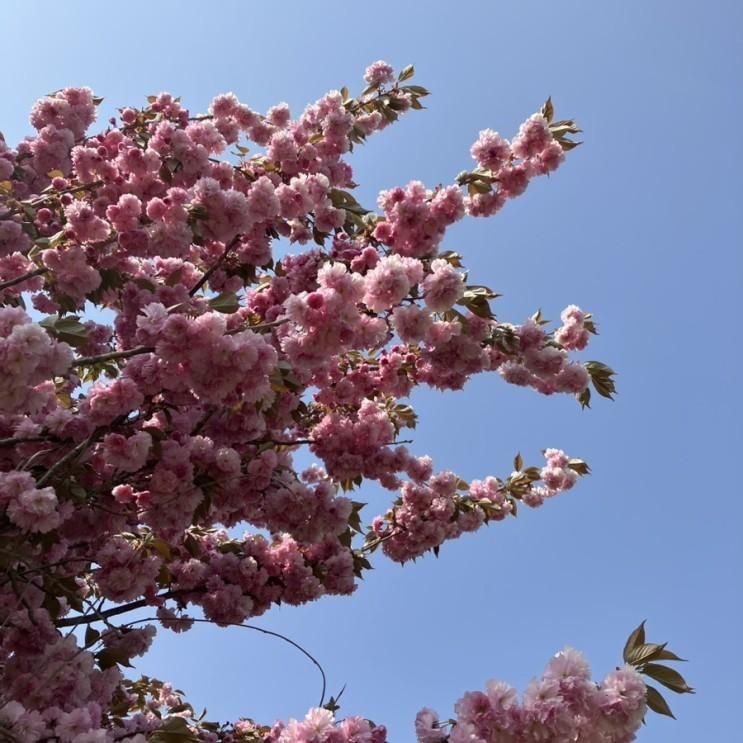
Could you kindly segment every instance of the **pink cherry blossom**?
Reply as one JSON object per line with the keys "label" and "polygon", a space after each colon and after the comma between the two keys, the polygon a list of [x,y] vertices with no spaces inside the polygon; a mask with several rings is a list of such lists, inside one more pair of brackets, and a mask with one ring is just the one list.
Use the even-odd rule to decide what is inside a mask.
{"label": "pink cherry blossom", "polygon": [[[380,192],[377,214],[356,201],[352,149],[419,106],[426,89],[407,83],[413,72],[378,61],[367,67],[363,92],[329,91],[294,117],[284,102],[260,114],[230,92],[214,97],[206,114],[195,114],[168,91],[149,97],[144,108],[123,107],[100,133],[89,133],[100,100],[88,88],[67,88],[37,101],[30,116],[35,133],[12,149],[0,138],[0,535],[9,579],[0,584],[1,728],[16,741],[137,742],[170,735],[227,743],[386,743],[385,726],[322,706],[269,728],[247,719],[215,727],[194,716],[182,693],[155,678],[127,679],[129,660],[148,652],[156,626],[141,626],[137,608],[165,628],[183,634],[201,620],[230,627],[277,607],[354,594],[373,557],[407,563],[493,522],[505,522],[524,505],[534,509],[573,488],[588,466],[558,449],[546,449],[544,467],[524,466],[517,456],[511,475],[465,480],[408,445],[417,418],[409,399],[421,384],[441,390],[464,388],[474,375],[488,372],[544,394],[574,394],[585,405],[590,382],[607,393],[613,387],[609,367],[575,360],[596,329],[591,315],[570,304],[554,330],[538,314],[518,324],[494,317],[490,289],[469,283],[463,257],[447,249],[447,230],[465,216],[492,217],[536,177],[552,173],[564,160],[565,139],[541,113],[528,118],[511,142],[487,128],[470,149],[477,166],[451,183],[428,187],[418,180]],[[646,711],[646,687],[629,665],[593,684],[583,657],[566,648],[520,696],[500,680],[465,695],[455,705],[456,720],[442,721],[427,707],[415,719],[420,741],[631,741]],[[379,497],[366,507],[351,490],[376,487]],[[306,446],[317,462],[299,467],[296,450]]]}

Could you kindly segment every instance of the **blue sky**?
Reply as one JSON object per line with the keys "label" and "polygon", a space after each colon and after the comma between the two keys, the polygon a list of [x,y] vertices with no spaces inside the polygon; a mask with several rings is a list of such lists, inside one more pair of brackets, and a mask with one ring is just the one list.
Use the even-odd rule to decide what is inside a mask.
{"label": "blue sky", "polygon": [[[411,740],[413,715],[426,704],[447,717],[458,696],[495,676],[522,688],[555,651],[568,643],[585,651],[598,677],[618,664],[625,635],[647,617],[650,639],[666,640],[690,662],[683,671],[698,695],[671,700],[679,722],[651,717],[639,740],[684,743],[735,738],[741,646],[741,496],[737,470],[741,441],[739,300],[743,282],[741,259],[741,97],[743,7],[738,2],[669,0],[609,2],[339,2],[131,2],[125,4],[15,2],[3,8],[2,130],[11,144],[29,131],[27,115],[35,97],[67,85],[90,85],[112,107],[141,103],[145,95],[169,89],[195,111],[203,111],[214,94],[230,90],[259,111],[285,99],[295,112],[332,87],[359,89],[364,66],[377,59],[417,66],[417,81],[433,91],[427,108],[371,140],[352,158],[361,201],[372,205],[379,189],[421,178],[430,186],[449,181],[470,163],[468,148],[480,129],[490,126],[508,135],[551,94],[559,117],[576,117],[586,142],[550,180],[542,179],[494,219],[462,222],[450,232],[445,246],[463,253],[472,279],[505,295],[495,305],[500,318],[521,322],[539,306],[553,320],[572,301],[595,314],[601,333],[586,354],[616,368],[620,393],[614,404],[599,398],[587,412],[568,397],[547,398],[506,385],[495,375],[479,377],[462,393],[416,395],[420,421],[413,448],[467,478],[508,474],[516,450],[535,463],[542,448],[555,445],[589,461],[595,473],[575,490],[542,508],[444,546],[438,561],[431,556],[403,568],[381,559],[354,597],[274,610],[255,624],[288,634],[321,659],[334,692],[347,683],[341,713],[364,715],[388,725],[394,741]],[[162,632],[139,670],[173,681],[219,720],[247,714],[263,721],[300,715],[319,698],[317,670],[290,647],[256,633],[199,626],[183,638]],[[387,495],[371,487],[362,494],[370,509],[384,511]]]}

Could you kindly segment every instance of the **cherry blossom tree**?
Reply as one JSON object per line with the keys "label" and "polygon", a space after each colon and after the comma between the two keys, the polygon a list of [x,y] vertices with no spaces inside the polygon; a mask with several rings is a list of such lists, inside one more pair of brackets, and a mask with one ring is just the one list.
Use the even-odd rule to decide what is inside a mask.
{"label": "cherry blossom tree", "polygon": [[[304,719],[266,727],[246,718],[225,726],[197,717],[182,693],[155,678],[127,678],[125,671],[151,644],[157,625],[180,634],[199,621],[238,626],[281,603],[293,605],[354,591],[373,554],[404,564],[480,527],[542,504],[573,487],[589,466],[556,448],[546,448],[543,463],[527,466],[517,454],[511,474],[468,482],[405,447],[417,416],[407,400],[417,385],[455,391],[484,371],[542,394],[569,394],[588,407],[592,390],[607,398],[614,393],[613,371],[601,362],[576,360],[597,329],[591,314],[571,304],[552,330],[539,313],[517,324],[494,317],[489,287],[469,283],[461,255],[443,248],[447,227],[466,217],[491,217],[526,190],[531,179],[555,172],[575,143],[576,123],[555,118],[550,100],[509,140],[486,128],[470,150],[475,165],[444,187],[413,182],[380,193],[377,213],[357,203],[349,153],[421,103],[429,91],[410,82],[414,71],[376,62],[367,69],[361,94],[333,90],[294,118],[284,103],[261,115],[229,93],[215,97],[206,115],[193,115],[168,93],[150,97],[143,108],[122,108],[100,133],[88,134],[101,101],[87,88],[67,88],[38,100],[30,115],[36,133],[12,149],[0,136],[0,558],[4,567],[0,591],[0,739],[15,741],[269,741],[281,743],[384,743],[385,727],[357,716],[336,720],[337,699],[322,700]],[[414,723],[419,741],[584,741],[616,743],[633,740],[647,710],[671,714],[659,691],[645,684],[641,672],[676,692],[692,691],[678,673],[659,660],[681,660],[662,644],[647,643],[642,624],[627,640],[623,665],[595,683],[584,658],[570,647],[558,653],[521,697],[499,680],[458,700],[452,720],[423,708]],[[370,516],[353,494],[369,479],[391,493],[388,509]],[[292,457],[307,446],[319,463],[299,472]],[[133,620],[131,612],[147,607],[152,617]]]}

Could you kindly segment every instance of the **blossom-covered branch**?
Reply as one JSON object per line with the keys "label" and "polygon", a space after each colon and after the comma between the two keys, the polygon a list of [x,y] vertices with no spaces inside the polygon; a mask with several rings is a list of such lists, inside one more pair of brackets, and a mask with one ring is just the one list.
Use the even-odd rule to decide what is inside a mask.
{"label": "blossom-covered branch", "polygon": [[[510,475],[467,482],[405,446],[418,417],[407,399],[418,385],[453,391],[486,371],[544,394],[571,394],[588,406],[591,388],[606,398],[615,393],[611,368],[579,357],[597,328],[590,313],[569,304],[552,330],[539,312],[517,323],[496,319],[490,303],[499,296],[487,286],[469,283],[462,256],[443,247],[448,228],[465,217],[492,217],[532,181],[559,168],[579,129],[571,120],[556,121],[550,100],[509,140],[486,128],[471,148],[474,167],[435,189],[416,181],[381,192],[376,213],[356,201],[350,152],[420,104],[429,91],[410,82],[414,72],[378,62],[367,69],[363,93],[332,91],[294,117],[285,103],[259,114],[231,93],[215,96],[207,114],[193,115],[169,93],[151,96],[143,108],[124,108],[101,132],[89,134],[100,101],[87,88],[68,88],[37,101],[30,118],[37,133],[13,148],[0,141],[0,555],[9,579],[0,584],[1,644],[6,661],[0,674],[0,725],[19,740],[226,740],[291,740],[310,724],[319,740],[341,735],[382,743],[385,729],[351,718],[335,727],[325,710],[312,712],[310,721],[267,730],[238,723],[228,731],[190,722],[181,696],[160,681],[125,679],[123,669],[149,646],[155,628],[136,629],[113,621],[147,605],[171,631],[188,630],[195,606],[211,622],[231,627],[274,607],[353,593],[374,552],[403,563],[440,549],[448,541],[569,490],[589,466],[557,449],[546,449],[544,466],[526,466],[518,455]],[[370,507],[351,498],[369,480],[394,494]],[[297,445],[306,444],[319,462],[300,472],[292,457]],[[292,247],[279,260],[275,245],[282,239]],[[249,528],[238,540],[228,530],[241,523]]]}

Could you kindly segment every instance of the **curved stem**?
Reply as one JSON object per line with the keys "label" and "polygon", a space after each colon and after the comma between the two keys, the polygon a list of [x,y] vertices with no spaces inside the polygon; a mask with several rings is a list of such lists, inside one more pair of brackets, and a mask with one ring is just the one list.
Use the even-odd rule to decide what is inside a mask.
{"label": "curved stem", "polygon": [[[322,666],[316,658],[297,642],[280,633],[253,625],[242,623],[218,623],[213,620],[196,618],[189,617],[186,621],[198,623],[217,624],[221,626],[236,627],[253,630],[282,640],[297,649],[317,667],[321,675],[322,681],[322,686],[321,695],[318,707],[323,707],[327,684],[327,680],[325,672]],[[128,627],[145,622],[152,621],[163,622],[163,620],[157,617],[149,617],[136,620],[121,626]]]}

